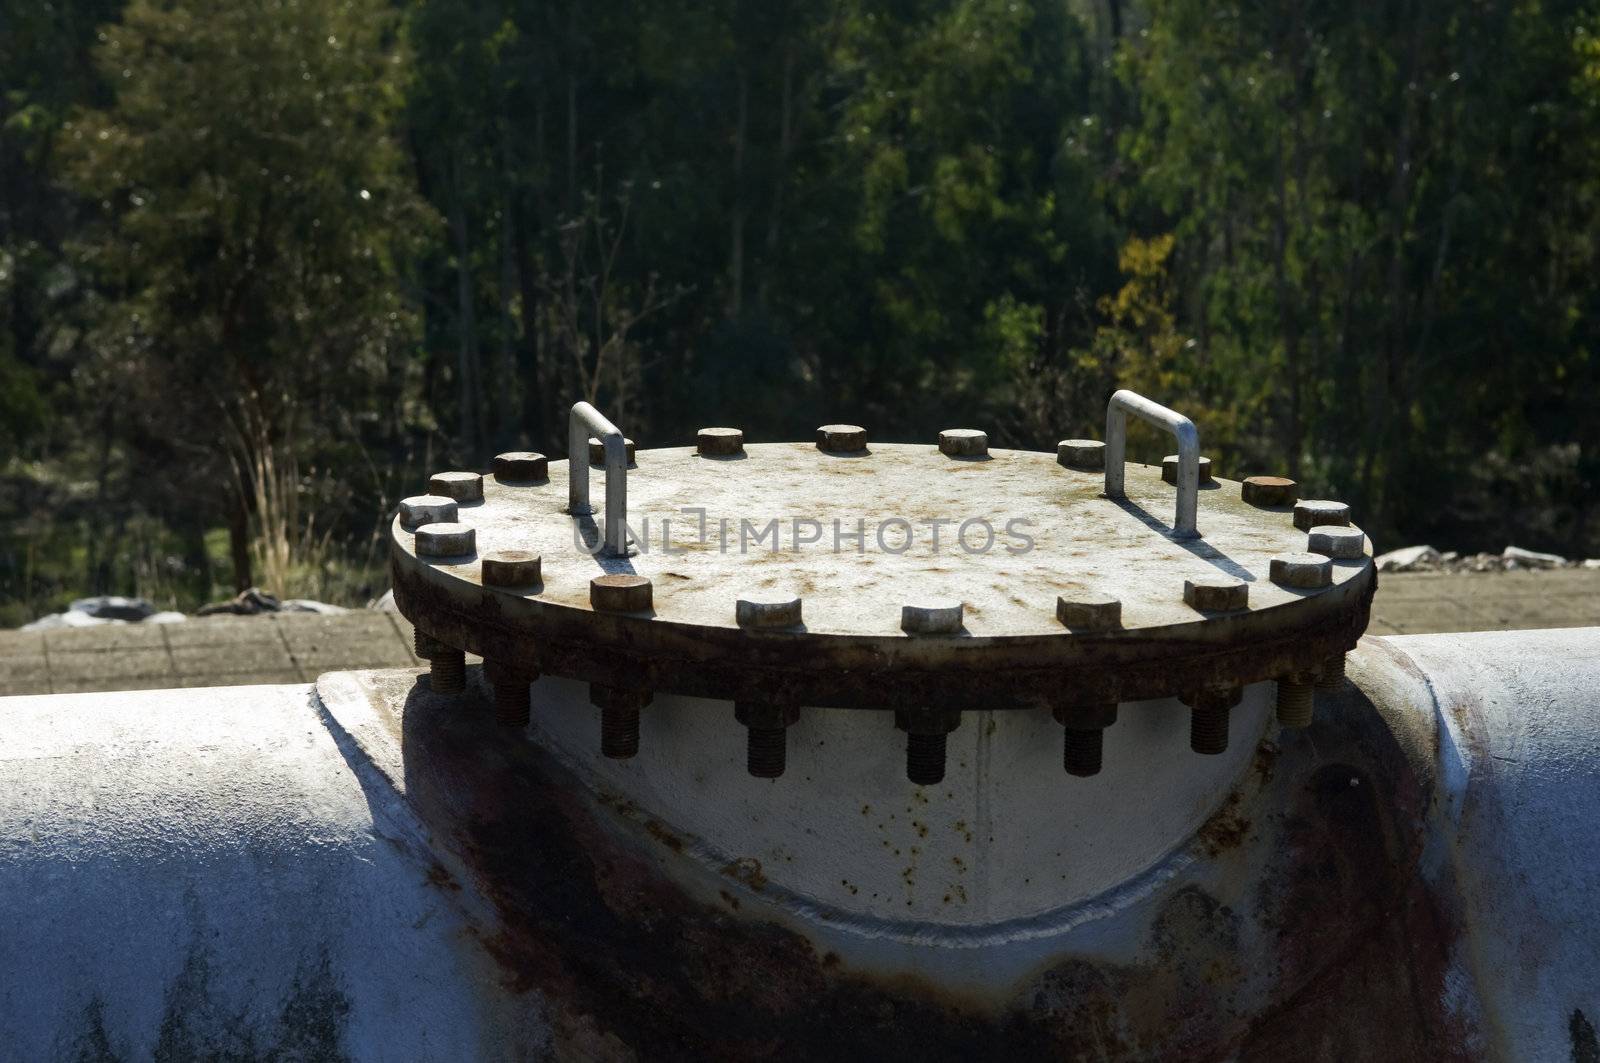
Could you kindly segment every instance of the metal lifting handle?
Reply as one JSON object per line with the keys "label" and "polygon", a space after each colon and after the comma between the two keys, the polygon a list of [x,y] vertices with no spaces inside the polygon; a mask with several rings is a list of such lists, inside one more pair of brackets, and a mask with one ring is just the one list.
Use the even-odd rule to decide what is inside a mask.
{"label": "metal lifting handle", "polygon": [[627,556],[627,453],[623,434],[590,403],[581,400],[572,406],[569,418],[569,513],[575,517],[592,514],[589,491],[589,463],[588,440],[591,434],[599,438],[604,450],[604,465],[606,472],[606,496],[604,526],[605,552],[613,556]]}
{"label": "metal lifting handle", "polygon": [[1152,424],[1165,428],[1175,436],[1178,444],[1177,501],[1173,530],[1174,538],[1198,538],[1197,521],[1199,441],[1197,428],[1189,418],[1129,390],[1117,390],[1108,402],[1106,418],[1105,490],[1106,498],[1124,499],[1124,468],[1126,444],[1126,419],[1130,413]]}

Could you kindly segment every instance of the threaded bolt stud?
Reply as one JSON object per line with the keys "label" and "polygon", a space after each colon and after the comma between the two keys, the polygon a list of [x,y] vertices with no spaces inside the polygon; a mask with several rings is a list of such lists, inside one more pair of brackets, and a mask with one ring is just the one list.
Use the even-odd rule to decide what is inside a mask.
{"label": "threaded bolt stud", "polygon": [[782,776],[786,768],[786,729],[799,719],[799,707],[795,705],[769,702],[737,701],[734,706],[736,720],[747,729],[747,771],[755,778],[774,779]]}
{"label": "threaded bolt stud", "polygon": [[640,731],[640,712],[638,708],[615,705],[602,706],[601,719],[601,738],[602,754],[609,759],[630,759],[638,754]]}
{"label": "threaded bolt stud", "polygon": [[1083,729],[1066,726],[1063,730],[1063,767],[1068,774],[1080,777],[1089,777],[1098,774],[1102,770],[1104,730],[1100,728]]}
{"label": "threaded bolt stud", "polygon": [[767,728],[749,727],[747,731],[747,769],[750,775],[757,778],[774,779],[782,776],[786,768],[786,740],[787,728]]}
{"label": "threaded bolt stud", "polygon": [[1231,708],[1239,703],[1242,697],[1242,688],[1209,688],[1186,695],[1182,700],[1191,708],[1191,723],[1190,742],[1193,752],[1206,755],[1216,755],[1226,752],[1228,745]]}
{"label": "threaded bolt stud", "polygon": [[496,722],[503,726],[517,728],[525,727],[530,719],[529,692],[529,676],[507,671],[493,676],[494,712]]}
{"label": "threaded bolt stud", "polygon": [[1194,707],[1191,712],[1191,749],[1198,754],[1215,755],[1224,753],[1228,747],[1230,712],[1230,707]]}
{"label": "threaded bolt stud", "polygon": [[429,659],[430,667],[430,685],[434,693],[442,695],[453,696],[464,694],[466,688],[465,655],[463,651],[451,649]]}
{"label": "threaded bolt stud", "polygon": [[1279,678],[1277,682],[1276,716],[1280,726],[1287,728],[1303,728],[1311,723],[1313,712],[1313,684],[1310,675],[1296,674]]}
{"label": "threaded bolt stud", "polygon": [[945,775],[947,740],[947,733],[931,733],[908,732],[906,752],[907,778],[916,785],[932,785],[941,782]]}
{"label": "threaded bolt stud", "polygon": [[1324,663],[1315,683],[1316,689],[1326,691],[1336,691],[1340,689],[1345,679],[1346,656],[1342,653],[1328,658]]}

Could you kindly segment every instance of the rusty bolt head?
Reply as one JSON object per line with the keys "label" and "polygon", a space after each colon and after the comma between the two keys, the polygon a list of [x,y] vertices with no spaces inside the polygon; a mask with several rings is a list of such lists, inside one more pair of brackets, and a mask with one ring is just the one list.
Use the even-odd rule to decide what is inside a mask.
{"label": "rusty bolt head", "polygon": [[[1180,455],[1167,455],[1162,460],[1162,480],[1169,484],[1176,485]],[[1211,461],[1210,457],[1200,456],[1198,460],[1198,477],[1197,482],[1202,484],[1213,482]]]}
{"label": "rusty bolt head", "polygon": [[1241,496],[1243,501],[1249,504],[1266,507],[1293,505],[1297,498],[1298,484],[1294,480],[1273,476],[1253,476],[1245,479],[1241,486]]}
{"label": "rusty bolt head", "polygon": [[[590,466],[603,466],[605,462],[605,450],[603,442],[595,437],[590,437],[588,442]],[[635,464],[636,452],[635,442],[631,439],[625,437],[624,444],[627,465],[631,466]]]}
{"label": "rusty bolt head", "polygon": [[593,609],[608,612],[638,612],[652,609],[653,598],[651,581],[646,577],[629,574],[609,574],[592,578],[590,586],[590,601]]}
{"label": "rusty bolt head", "polygon": [[778,592],[746,595],[736,600],[736,620],[739,626],[749,628],[777,628],[797,626],[802,623],[802,600],[799,596]]}
{"label": "rusty bolt head", "polygon": [[458,515],[458,507],[454,499],[442,495],[426,494],[403,499],[399,505],[399,516],[402,527],[408,531],[414,531],[421,526],[426,524],[455,522]]}
{"label": "rusty bolt head", "polygon": [[1349,526],[1349,505],[1335,501],[1323,500],[1305,500],[1297,503],[1294,510],[1294,524],[1297,529],[1307,531],[1314,527],[1331,525],[1336,526]]}
{"label": "rusty bolt head", "polygon": [[1061,725],[1078,729],[1092,729],[1109,727],[1116,723],[1118,716],[1118,704],[1114,702],[1099,703],[1065,704],[1055,706],[1052,711],[1053,719]]}
{"label": "rusty bolt head", "polygon": [[1097,440],[1075,439],[1058,441],[1057,454],[1057,463],[1065,467],[1082,471],[1103,471],[1105,464],[1105,444]]}
{"label": "rusty bolt head", "polygon": [[417,529],[415,540],[416,553],[419,557],[434,558],[461,557],[475,553],[475,531],[471,526],[461,523],[441,522],[424,525]]}
{"label": "rusty bolt head", "polygon": [[859,426],[838,424],[819,426],[816,436],[818,449],[830,453],[849,453],[858,452],[865,449],[867,444],[867,434],[865,429]]}
{"label": "rusty bolt head", "polygon": [[896,728],[909,734],[928,734],[945,735],[959,728],[962,713],[958,710],[938,709],[895,709],[894,718]]}
{"label": "rusty bolt head", "polygon": [[736,701],[734,706],[736,721],[747,727],[764,728],[783,728],[793,725],[798,719],[800,710],[796,704],[777,704],[766,702]]}
{"label": "rusty bolt head", "polygon": [[483,501],[482,475],[476,473],[460,471],[453,471],[434,474],[429,480],[429,493],[449,497],[460,503]]}
{"label": "rusty bolt head", "polygon": [[548,480],[548,463],[545,455],[535,452],[507,452],[495,456],[492,463],[492,473],[497,481],[503,483],[538,483]]}
{"label": "rusty bolt head", "polygon": [[1227,577],[1207,577],[1199,579],[1186,579],[1184,587],[1184,600],[1189,606],[1202,611],[1233,611],[1247,608],[1249,587],[1245,582]]}
{"label": "rusty bolt head", "polygon": [[744,439],[742,430],[725,427],[709,427],[700,429],[697,434],[697,452],[703,456],[728,456],[743,453]]}
{"label": "rusty bolt head", "polygon": [[1354,527],[1319,527],[1308,533],[1307,553],[1324,555],[1335,560],[1358,560],[1365,557],[1365,533]]}
{"label": "rusty bolt head", "polygon": [[505,550],[485,554],[481,560],[481,576],[483,585],[487,587],[512,588],[531,587],[541,582],[541,556],[532,552],[516,550]]}
{"label": "rusty bolt head", "polygon": [[1113,630],[1121,627],[1121,603],[1119,599],[1108,595],[1087,592],[1076,592],[1059,596],[1056,605],[1056,614],[1060,623],[1072,630],[1091,632]]}
{"label": "rusty bolt head", "polygon": [[901,606],[901,629],[910,634],[951,634],[961,631],[964,612],[963,602],[956,599],[935,599]]}
{"label": "rusty bolt head", "polygon": [[983,456],[988,454],[988,441],[986,432],[974,429],[949,429],[939,432],[939,449],[945,455],[955,457]]}
{"label": "rusty bolt head", "polygon": [[1307,589],[1318,589],[1331,585],[1332,565],[1329,559],[1319,554],[1307,553],[1291,553],[1273,557],[1270,562],[1270,579],[1276,584],[1287,587]]}

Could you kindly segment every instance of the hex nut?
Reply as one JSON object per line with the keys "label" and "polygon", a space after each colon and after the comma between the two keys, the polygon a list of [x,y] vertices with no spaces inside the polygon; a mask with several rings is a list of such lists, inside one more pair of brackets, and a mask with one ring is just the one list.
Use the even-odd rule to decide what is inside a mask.
{"label": "hex nut", "polygon": [[460,503],[467,502],[478,502],[483,500],[482,477],[479,473],[460,471],[452,471],[434,474],[429,480],[429,493],[449,497]]}
{"label": "hex nut", "polygon": [[1118,702],[1102,702],[1100,703],[1072,703],[1057,705],[1052,710],[1052,715],[1057,724],[1078,729],[1101,729],[1114,725],[1118,717]]}
{"label": "hex nut", "polygon": [[955,457],[986,456],[988,452],[988,441],[986,432],[974,429],[948,429],[939,432],[939,450],[945,455]]}
{"label": "hex nut", "polygon": [[1308,534],[1306,552],[1323,555],[1335,560],[1359,560],[1365,557],[1366,536],[1359,528],[1330,526],[1312,529]]}
{"label": "hex nut", "polygon": [[963,603],[955,599],[938,599],[915,604],[902,605],[901,614],[901,629],[911,634],[951,634],[961,631],[964,613]]}
{"label": "hex nut", "polygon": [[1313,553],[1292,553],[1273,557],[1270,561],[1270,577],[1272,582],[1281,586],[1304,589],[1319,589],[1331,585],[1332,567],[1329,558]]}
{"label": "hex nut", "polygon": [[1230,611],[1248,608],[1249,585],[1242,581],[1226,577],[1209,577],[1198,579],[1186,579],[1184,587],[1184,600],[1189,606],[1202,611]]}
{"label": "hex nut", "polygon": [[703,456],[729,456],[743,453],[744,439],[742,430],[728,427],[709,427],[700,429],[697,434],[697,452]]}
{"label": "hex nut", "polygon": [[638,612],[651,609],[653,604],[652,582],[647,577],[630,574],[608,574],[592,578],[590,586],[590,600],[593,610],[609,612]]}
{"label": "hex nut", "polygon": [[1313,527],[1324,526],[1347,526],[1350,522],[1348,505],[1337,501],[1321,500],[1305,500],[1298,502],[1295,506],[1293,518],[1295,527],[1300,530],[1309,532]]}
{"label": "hex nut", "polygon": [[507,452],[495,456],[492,462],[492,473],[497,482],[506,483],[540,483],[548,480],[548,462],[545,455],[535,452]]}
{"label": "hex nut", "polygon": [[[1176,486],[1180,455],[1167,455],[1162,460],[1162,481]],[[1202,456],[1198,458],[1198,483],[1204,484],[1213,482],[1212,471],[1212,463],[1210,457]]]}
{"label": "hex nut", "polygon": [[469,525],[452,522],[439,522],[421,526],[417,530],[415,540],[416,555],[420,557],[435,558],[461,557],[475,553],[475,529]]}
{"label": "hex nut", "polygon": [[816,444],[819,450],[830,453],[853,453],[865,450],[867,443],[867,434],[864,428],[855,425],[833,424],[821,426],[817,429]]}
{"label": "hex nut", "polygon": [[791,594],[776,593],[772,594],[752,594],[736,600],[736,620],[740,627],[753,628],[777,628],[797,626],[802,623],[802,598]]}
{"label": "hex nut", "polygon": [[1297,499],[1298,485],[1296,481],[1287,478],[1274,476],[1253,476],[1245,479],[1241,486],[1241,498],[1245,503],[1264,507],[1293,505]]}
{"label": "hex nut", "polygon": [[484,586],[509,588],[534,586],[541,582],[541,555],[527,551],[506,550],[485,554],[481,560],[481,578]]}
{"label": "hex nut", "polygon": [[1121,627],[1121,601],[1109,595],[1082,592],[1057,596],[1056,615],[1059,622],[1069,629],[1089,632],[1113,630]]}
{"label": "hex nut", "polygon": [[[603,466],[605,462],[605,450],[603,442],[595,437],[590,437],[588,442],[590,466]],[[636,449],[634,441],[628,438],[623,438],[627,464],[633,467],[636,457]]]}
{"label": "hex nut", "polygon": [[456,500],[442,495],[425,494],[402,499],[399,505],[399,517],[402,528],[413,532],[423,525],[437,523],[454,523],[459,515]]}
{"label": "hex nut", "polygon": [[1059,440],[1057,447],[1057,462],[1064,467],[1082,471],[1104,471],[1105,444],[1099,440],[1076,439]]}

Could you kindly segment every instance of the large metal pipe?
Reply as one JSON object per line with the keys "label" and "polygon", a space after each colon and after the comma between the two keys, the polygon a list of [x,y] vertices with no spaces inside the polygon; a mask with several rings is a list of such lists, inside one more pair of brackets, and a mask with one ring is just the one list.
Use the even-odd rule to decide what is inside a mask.
{"label": "large metal pipe", "polygon": [[975,712],[951,736],[949,785],[915,788],[894,769],[901,750],[884,714],[806,708],[791,728],[782,782],[749,777],[742,734],[719,714],[662,696],[645,718],[651,741],[629,762],[593,758],[586,688],[547,677],[534,685],[534,724],[510,745],[486,704],[449,707],[408,672],[333,674],[310,686],[117,693],[0,699],[0,1058],[350,1057],[365,1059],[772,1057],[968,1058],[1001,1055],[1113,1058],[1587,1058],[1600,1012],[1600,863],[1594,855],[1600,800],[1600,629],[1365,639],[1349,659],[1349,683],[1300,731],[1270,721],[1271,684],[1248,690],[1222,758],[1161,755],[1187,742],[1188,716],[1175,702],[1123,705],[1103,774],[1084,780],[1060,772],[1059,730],[1047,711]]}

